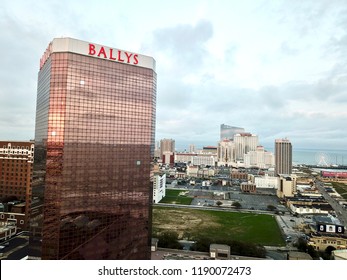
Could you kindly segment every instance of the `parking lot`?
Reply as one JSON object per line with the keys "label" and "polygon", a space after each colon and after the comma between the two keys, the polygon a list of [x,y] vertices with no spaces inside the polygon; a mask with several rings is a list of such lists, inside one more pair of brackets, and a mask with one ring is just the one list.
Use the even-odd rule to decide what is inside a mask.
{"label": "parking lot", "polygon": [[280,203],[273,189],[260,189],[257,194],[243,193],[240,191],[240,187],[236,186],[207,186],[175,185],[175,189],[189,190],[189,196],[194,197],[194,198],[191,204],[201,206],[215,206],[217,201],[222,202],[222,206],[231,206],[233,202],[238,202],[241,204],[241,208],[245,209],[267,211],[268,209],[268,205],[271,205],[279,209],[283,209],[284,208]]}
{"label": "parking lot", "polygon": [[273,195],[267,195],[253,194],[234,192],[230,192],[229,196],[231,201],[236,201],[240,203],[242,208],[250,209],[255,210],[267,210],[268,205],[271,205],[275,207],[279,207],[280,203],[277,197]]}

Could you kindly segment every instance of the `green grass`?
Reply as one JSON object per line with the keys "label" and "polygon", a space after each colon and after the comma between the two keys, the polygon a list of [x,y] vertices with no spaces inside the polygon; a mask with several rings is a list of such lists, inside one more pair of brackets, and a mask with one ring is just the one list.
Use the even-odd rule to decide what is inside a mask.
{"label": "green grass", "polygon": [[270,215],[249,213],[229,212],[205,210],[185,209],[166,208],[157,206],[153,208],[153,233],[158,234],[163,231],[176,231],[181,238],[188,238],[192,240],[198,237],[205,237],[213,239],[227,239],[263,245],[276,246],[284,246],[285,244],[278,225],[274,217]]}
{"label": "green grass", "polygon": [[337,192],[345,199],[347,199],[347,185],[343,183],[333,182],[332,181],[332,185]]}
{"label": "green grass", "polygon": [[193,199],[193,198],[187,196],[183,194],[184,192],[185,191],[177,190],[172,190],[168,189],[167,188],[166,193],[165,197],[158,203],[162,203],[177,204],[190,205]]}

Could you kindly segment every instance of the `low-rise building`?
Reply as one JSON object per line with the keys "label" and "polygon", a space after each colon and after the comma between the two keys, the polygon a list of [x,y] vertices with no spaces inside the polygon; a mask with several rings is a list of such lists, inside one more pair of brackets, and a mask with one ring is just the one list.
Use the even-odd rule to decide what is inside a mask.
{"label": "low-rise building", "polygon": [[247,172],[243,172],[232,170],[231,174],[231,178],[233,179],[246,180],[248,179],[248,174]]}
{"label": "low-rise building", "polygon": [[347,172],[335,171],[321,171],[321,175],[323,179],[327,181],[327,180],[334,181],[347,181]]}
{"label": "low-rise building", "polygon": [[192,157],[192,164],[195,165],[202,166],[200,165],[209,166],[214,166],[216,160],[214,156],[206,154],[201,154]]}
{"label": "low-rise building", "polygon": [[290,197],[286,198],[286,204],[289,209],[294,213],[301,214],[301,215],[310,214],[323,214],[327,215],[333,211],[333,209],[329,203],[322,197],[310,196],[293,196],[295,197]]}
{"label": "low-rise building", "polygon": [[250,174],[249,177],[249,181],[255,184],[257,188],[276,189],[277,189],[278,182],[278,178],[276,177],[270,176],[266,174],[263,176]]}
{"label": "low-rise building", "polygon": [[187,166],[187,176],[190,177],[198,177],[198,175],[199,167],[197,166]]}
{"label": "low-rise building", "polygon": [[216,155],[211,154],[197,153],[189,153],[183,152],[185,153],[176,153],[175,156],[175,163],[183,163],[190,164],[198,166],[204,165],[205,166],[215,166],[216,160],[217,160]]}
{"label": "low-rise building", "polygon": [[193,153],[181,152],[182,153],[177,152],[175,155],[175,163],[184,163],[188,164],[192,163],[193,159],[193,157],[197,156],[197,153]]}
{"label": "low-rise building", "polygon": [[198,173],[198,177],[203,178],[209,178],[214,176],[215,174],[215,170],[212,168],[199,168]]}
{"label": "low-rise building", "polygon": [[210,258],[218,260],[229,260],[230,258],[230,246],[221,244],[210,244]]}
{"label": "low-rise building", "polygon": [[252,183],[243,182],[242,184],[241,182],[241,191],[243,192],[252,193],[256,193],[256,185]]}
{"label": "low-rise building", "polygon": [[333,234],[322,234],[316,233],[318,234],[311,234],[308,244],[309,245],[313,246],[314,249],[318,251],[324,251],[329,247],[331,247],[331,251],[332,250],[338,249],[337,250],[343,249],[347,249],[347,236],[343,235]]}
{"label": "low-rise building", "polygon": [[328,214],[333,210],[331,206],[327,204],[321,204],[309,205],[305,205],[299,204],[292,203],[288,204],[290,205],[289,207],[292,212],[295,213],[302,215],[307,215],[314,214],[312,215],[319,214]]}

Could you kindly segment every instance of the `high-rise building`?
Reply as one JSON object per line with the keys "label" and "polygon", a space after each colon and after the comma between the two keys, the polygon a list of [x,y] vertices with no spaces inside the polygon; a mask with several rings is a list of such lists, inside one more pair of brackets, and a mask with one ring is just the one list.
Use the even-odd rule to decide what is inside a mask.
{"label": "high-rise building", "polygon": [[258,136],[250,133],[239,133],[241,134],[237,134],[234,136],[235,150],[235,160],[238,161],[244,161],[244,155],[246,154],[250,151],[256,151],[259,144],[258,140]]}
{"label": "high-rise building", "polygon": [[237,134],[244,133],[245,131],[245,129],[243,128],[231,126],[223,124],[221,124],[220,129],[220,140],[228,139],[229,140],[233,140],[235,135]]}
{"label": "high-rise building", "polygon": [[35,141],[34,175],[40,178],[40,184],[33,189],[33,199],[40,200],[43,205],[43,212],[32,217],[29,253],[29,258],[56,259],[150,259],[152,186],[150,180],[150,165],[154,149],[156,94],[155,60],[150,57],[100,45],[69,38],[57,38],[50,43],[40,62],[40,70],[38,76]]}
{"label": "high-rise building", "polygon": [[[0,141],[0,197],[2,202],[9,202],[13,203],[5,207],[8,209],[3,209],[3,212],[16,212],[22,214],[23,218],[18,219],[13,215],[6,216],[1,214],[0,221],[2,223],[6,223],[9,218],[11,222],[16,224],[16,226],[23,229],[27,227],[27,222],[29,217],[31,201],[31,188],[33,167],[34,151],[34,141]],[[17,202],[15,205],[13,201]],[[18,210],[14,210],[15,207]]]}
{"label": "high-rise building", "polygon": [[218,143],[218,149],[217,156],[218,154],[217,161],[217,165],[220,166],[231,166],[234,161],[234,151],[235,147],[234,143],[231,140],[225,139]]}
{"label": "high-rise building", "polygon": [[276,139],[275,142],[275,176],[277,176],[281,174],[285,174],[289,175],[292,174],[292,146],[291,142],[287,139]]}
{"label": "high-rise building", "polygon": [[160,148],[161,156],[165,155],[163,154],[169,152],[173,154],[175,153],[175,140],[171,139],[161,139],[160,142]]}
{"label": "high-rise building", "polygon": [[269,168],[274,167],[274,157],[272,153],[265,150],[263,146],[258,146],[255,151],[250,151],[246,154],[244,156],[244,166],[247,168],[255,167],[260,168]]}
{"label": "high-rise building", "polygon": [[162,163],[167,164],[173,165],[174,164],[175,148],[175,140],[171,139],[161,139],[160,142],[160,151]]}

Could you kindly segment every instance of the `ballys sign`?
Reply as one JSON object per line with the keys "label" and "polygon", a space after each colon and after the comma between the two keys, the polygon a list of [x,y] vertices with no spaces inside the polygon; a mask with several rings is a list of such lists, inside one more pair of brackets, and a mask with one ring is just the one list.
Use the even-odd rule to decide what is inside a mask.
{"label": "ballys sign", "polygon": [[92,57],[115,62],[151,69],[155,71],[155,60],[151,57],[144,55],[138,54],[128,51],[121,50],[114,48],[108,47],[101,45],[83,41],[71,38],[54,38],[47,48],[40,61],[40,70],[46,62],[53,53],[73,53],[90,57]]}
{"label": "ballys sign", "polygon": [[88,55],[111,60],[130,64],[136,65],[139,63],[138,58],[138,54],[135,54],[128,52],[105,47],[92,44],[89,44],[89,50]]}

